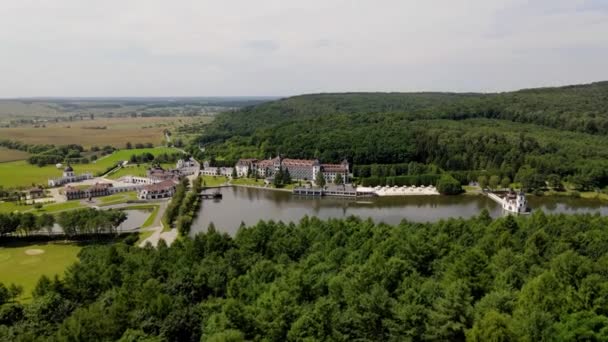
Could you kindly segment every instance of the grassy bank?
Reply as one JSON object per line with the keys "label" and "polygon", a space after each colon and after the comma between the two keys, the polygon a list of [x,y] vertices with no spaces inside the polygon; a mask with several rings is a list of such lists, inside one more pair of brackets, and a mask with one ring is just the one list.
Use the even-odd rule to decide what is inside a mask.
{"label": "grassy bank", "polygon": [[37,243],[31,244],[13,243],[0,247],[0,269],[1,281],[6,285],[13,283],[22,286],[24,291],[19,298],[20,301],[27,301],[31,300],[31,292],[34,288],[40,276],[45,275],[51,278],[57,275],[62,275],[66,268],[77,260],[78,253],[82,248],[75,244],[53,243]]}
{"label": "grassy bank", "polygon": [[204,187],[211,187],[223,185],[228,181],[228,178],[223,176],[202,176],[204,183]]}

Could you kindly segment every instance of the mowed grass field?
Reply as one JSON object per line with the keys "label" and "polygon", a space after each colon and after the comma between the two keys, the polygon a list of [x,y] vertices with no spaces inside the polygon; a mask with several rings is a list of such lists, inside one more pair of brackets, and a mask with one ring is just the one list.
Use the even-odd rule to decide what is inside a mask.
{"label": "mowed grass field", "polygon": [[27,159],[30,155],[29,153],[22,151],[4,148],[5,147],[0,147],[0,163],[5,162],[21,160]]}
{"label": "mowed grass field", "polygon": [[[57,178],[62,176],[63,169],[58,169],[53,165],[49,165],[42,167],[29,164],[24,160],[20,161],[0,163],[0,185],[6,188],[21,187],[28,187],[34,184],[46,185],[49,178]],[[174,153],[179,151],[177,149],[165,147],[158,147],[156,148],[151,148],[124,150],[120,150],[101,158],[94,163],[72,165],[76,174],[87,172],[95,173],[104,171],[109,167],[116,164],[120,161],[129,160],[130,156],[136,154],[140,154],[148,152],[156,156],[163,153]]]}
{"label": "mowed grass field", "polygon": [[[141,117],[139,118],[102,118],[98,119],[55,123],[47,123],[45,127],[23,126],[7,128],[0,128],[0,137],[31,144],[51,144],[55,145],[78,144],[86,148],[93,146],[103,146],[108,145],[124,149],[126,142],[137,143],[152,143],[160,146],[165,140],[163,133],[166,129],[172,131],[177,127],[195,121],[200,121],[201,117]],[[94,127],[106,127],[106,129],[94,129]]]}
{"label": "mowed grass field", "polygon": [[65,269],[75,262],[81,247],[74,244],[53,243],[43,244],[9,244],[4,246],[0,246],[0,281],[6,285],[13,283],[22,286],[24,291],[19,299],[21,301],[27,301],[31,300],[31,293],[41,275],[46,275],[52,279],[56,275],[62,276]]}

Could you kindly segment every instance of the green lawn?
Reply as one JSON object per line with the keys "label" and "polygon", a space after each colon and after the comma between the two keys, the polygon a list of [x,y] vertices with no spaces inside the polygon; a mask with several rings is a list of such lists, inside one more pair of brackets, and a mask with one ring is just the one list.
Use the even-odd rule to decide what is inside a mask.
{"label": "green lawn", "polygon": [[258,186],[264,186],[264,180],[260,179],[256,180],[251,178],[238,178],[236,179],[232,179],[231,184],[235,185],[239,185]]}
{"label": "green lawn", "polygon": [[0,202],[0,213],[9,213],[17,211],[26,211],[31,209],[34,207],[31,205],[19,205],[14,202]]}
{"label": "green lawn", "polygon": [[82,204],[79,200],[75,200],[73,201],[69,201],[61,203],[55,203],[46,205],[42,208],[40,210],[36,210],[36,209],[32,212],[36,213],[40,213],[44,212],[49,213],[55,213],[68,210],[72,210],[86,207],[86,205]]}
{"label": "green lawn", "polygon": [[[31,300],[31,292],[34,288],[40,276],[46,275],[52,278],[56,275],[63,275],[64,270],[77,260],[77,255],[82,247],[72,244],[49,243],[47,244],[28,244],[30,245],[17,244],[0,247],[0,269],[1,281],[7,286],[12,283],[23,286],[24,291],[19,300],[23,301],[27,301]],[[29,255],[25,252],[29,250],[40,250],[44,253],[36,255]]]}
{"label": "green lawn", "polygon": [[154,222],[158,214],[159,210],[159,206],[157,205],[156,207],[155,205],[150,215],[142,225],[141,229],[142,228],[147,228],[153,225]]}
{"label": "green lawn", "polygon": [[[49,165],[42,167],[29,164],[25,161],[10,162],[0,163],[0,185],[6,188],[23,187],[29,187],[33,184],[41,184],[46,185],[49,178],[57,178],[62,176],[62,169],[58,169],[53,165]],[[140,154],[148,152],[154,155],[158,155],[164,153],[174,153],[179,151],[173,148],[161,147],[151,148],[125,150],[120,150],[115,152],[108,156],[103,157],[96,161],[88,164],[74,164],[73,168],[76,174],[87,172],[91,172],[94,174],[105,171],[109,167],[116,164],[120,161],[129,160],[130,156],[134,154]]]}
{"label": "green lawn", "polygon": [[123,203],[125,203],[130,200],[136,200],[137,198],[137,192],[135,191],[129,191],[131,192],[126,192],[114,194],[109,196],[95,198],[100,202],[100,206],[105,206]]}
{"label": "green lawn", "polygon": [[604,201],[608,201],[608,194],[595,192],[591,191],[593,192],[581,192],[580,195],[581,198],[591,199],[595,199]]}
{"label": "green lawn", "polygon": [[206,187],[218,186],[222,185],[227,182],[228,178],[223,176],[203,176],[204,183]]}
{"label": "green lawn", "polygon": [[44,205],[42,209],[36,209],[31,205],[19,205],[13,202],[0,202],[0,213],[8,213],[16,211],[24,212],[28,211],[36,214],[44,212],[50,213],[54,213],[67,210],[71,210],[86,207],[79,201],[67,201],[69,202],[57,203],[53,203]]}
{"label": "green lawn", "polygon": [[[118,170],[108,175],[107,178],[112,179],[118,179],[125,176],[137,176],[144,177],[146,176],[146,172],[150,166],[149,164],[140,164],[139,166],[135,165],[129,165]],[[165,169],[170,169],[175,167],[175,163],[171,163],[167,164],[160,164]]]}

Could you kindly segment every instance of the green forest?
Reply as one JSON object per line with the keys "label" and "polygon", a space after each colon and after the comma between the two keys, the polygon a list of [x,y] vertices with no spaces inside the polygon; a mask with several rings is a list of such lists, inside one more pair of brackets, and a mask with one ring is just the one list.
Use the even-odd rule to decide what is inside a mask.
{"label": "green forest", "polygon": [[[203,146],[210,157],[230,165],[242,157],[265,158],[279,154],[292,158],[318,158],[325,162],[338,162],[346,158],[355,166],[382,164],[406,164],[412,162],[435,166],[446,171],[459,173],[485,171],[497,176],[514,180],[521,169],[539,175],[541,183],[551,176],[573,183],[579,190],[601,189],[608,185],[608,104],[608,81],[586,85],[525,90],[507,93],[488,94],[422,93],[359,93],[303,95],[274,101],[220,114],[214,121],[201,127],[202,133],[190,150],[194,154],[200,154],[198,147]],[[467,181],[476,179],[475,174]]]}
{"label": "green forest", "polygon": [[261,222],[252,227],[241,227],[234,239],[211,228],[207,233],[179,240],[170,247],[140,248],[122,243],[84,247],[77,262],[59,279],[40,278],[29,303],[12,302],[13,287],[9,284],[0,285],[0,341],[15,341],[385,341],[606,341],[608,336],[608,218],[597,215],[546,215],[539,211],[528,217],[505,217],[492,220],[486,211],[469,220],[453,219],[427,224],[405,222],[393,227],[355,218],[326,221],[305,217],[299,223]]}

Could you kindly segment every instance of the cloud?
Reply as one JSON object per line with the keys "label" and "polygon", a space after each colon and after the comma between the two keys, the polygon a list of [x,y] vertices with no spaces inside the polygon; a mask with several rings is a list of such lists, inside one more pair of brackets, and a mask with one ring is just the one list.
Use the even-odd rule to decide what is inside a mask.
{"label": "cloud", "polygon": [[271,52],[277,50],[279,47],[279,43],[275,41],[271,40],[253,40],[249,41],[246,41],[244,44],[245,47],[251,49],[264,52]]}
{"label": "cloud", "polygon": [[602,0],[430,0],[320,0],[298,1],[263,0],[257,1],[236,0],[216,1],[108,0],[104,1],[56,0],[49,2],[30,0],[6,0],[0,10],[1,31],[0,97],[27,96],[278,95],[288,95],[308,92],[365,90],[374,91],[446,90],[455,91],[491,91],[608,79],[608,34],[608,8]]}

